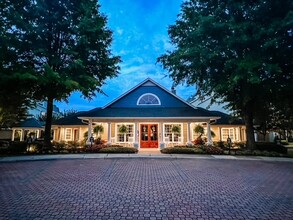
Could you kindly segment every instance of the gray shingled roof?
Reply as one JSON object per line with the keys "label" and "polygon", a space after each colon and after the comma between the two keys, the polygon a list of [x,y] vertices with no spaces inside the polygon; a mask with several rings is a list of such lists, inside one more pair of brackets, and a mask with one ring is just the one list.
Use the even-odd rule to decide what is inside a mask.
{"label": "gray shingled roof", "polygon": [[211,111],[212,114],[216,116],[221,117],[219,120],[218,118],[215,124],[226,125],[244,125],[244,121],[241,119],[232,117],[232,116],[222,112],[218,111]]}
{"label": "gray shingled roof", "polygon": [[76,113],[63,118],[61,118],[57,120],[52,124],[55,125],[86,125],[86,124],[82,122],[82,120],[77,117],[82,116],[80,115],[84,114],[83,110],[82,112],[78,112]]}
{"label": "gray shingled roof", "polygon": [[154,118],[159,117],[163,118],[172,117],[214,117],[214,115],[209,111],[202,109],[195,109],[190,107],[166,108],[151,107],[145,108],[109,108],[110,107],[103,109],[101,108],[97,108],[87,112],[83,112],[79,117],[95,117],[100,118],[98,117],[104,118],[102,117],[111,118],[133,118],[137,117]]}
{"label": "gray shingled roof", "polygon": [[33,118],[29,118],[25,120],[20,122],[15,126],[13,127],[28,128],[43,128],[43,127],[42,123],[37,120],[38,119]]}

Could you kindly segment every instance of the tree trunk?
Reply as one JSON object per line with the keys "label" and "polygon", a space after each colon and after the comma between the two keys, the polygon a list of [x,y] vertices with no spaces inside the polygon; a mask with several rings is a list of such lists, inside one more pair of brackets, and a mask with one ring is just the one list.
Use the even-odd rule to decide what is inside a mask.
{"label": "tree trunk", "polygon": [[266,134],[267,136],[266,130],[263,134],[263,139],[264,143],[266,140]]}
{"label": "tree trunk", "polygon": [[246,129],[247,145],[248,149],[253,150],[255,149],[255,141],[254,136],[253,119],[253,115],[251,111],[246,111],[243,116],[245,123]]}
{"label": "tree trunk", "polygon": [[50,149],[51,145],[51,128],[52,122],[53,106],[53,98],[49,96],[47,102],[47,111],[46,116],[45,133],[44,142],[44,146],[46,149]]}

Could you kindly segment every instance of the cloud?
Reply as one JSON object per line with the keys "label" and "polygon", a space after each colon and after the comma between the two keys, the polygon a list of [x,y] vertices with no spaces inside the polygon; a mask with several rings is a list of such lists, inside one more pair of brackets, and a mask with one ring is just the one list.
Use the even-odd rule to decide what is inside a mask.
{"label": "cloud", "polygon": [[122,35],[124,31],[122,28],[117,27],[116,29],[116,33],[118,33],[118,35]]}
{"label": "cloud", "polygon": [[[74,93],[69,99],[69,104],[58,103],[58,106],[63,109],[89,110],[96,107],[100,107],[105,105],[149,77],[151,78],[169,90],[174,82],[168,77],[167,71],[162,68],[162,65],[156,63],[157,58],[169,50],[173,50],[174,46],[170,43],[168,35],[168,26],[174,24],[177,16],[180,11],[180,6],[183,0],[100,0],[101,12],[108,17],[107,27],[113,31],[113,42],[111,46],[113,55],[120,55],[122,60],[120,74],[115,78],[106,80],[106,84],[101,88],[108,96],[97,94],[92,101],[85,100],[80,97],[80,93]],[[177,95],[184,99],[188,98],[195,93],[194,87],[188,87],[185,85],[180,85],[176,87]]]}

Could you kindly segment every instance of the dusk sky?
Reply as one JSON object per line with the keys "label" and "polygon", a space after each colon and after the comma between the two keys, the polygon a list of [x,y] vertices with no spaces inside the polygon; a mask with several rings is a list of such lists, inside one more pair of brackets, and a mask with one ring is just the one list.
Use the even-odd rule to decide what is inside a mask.
{"label": "dusk sky", "polygon": [[[80,93],[75,93],[70,96],[68,104],[58,102],[56,103],[60,110],[75,110],[80,111],[89,110],[94,108],[103,106],[115,99],[149,77],[151,78],[166,88],[170,90],[172,85],[172,80],[167,76],[167,72],[162,67],[160,63],[156,63],[156,59],[167,51],[173,49],[169,41],[168,33],[168,26],[175,23],[176,18],[180,11],[180,7],[183,0],[115,0],[100,0],[101,12],[107,16],[108,20],[108,28],[113,31],[113,36],[112,51],[114,55],[119,55],[122,59],[120,74],[115,78],[107,80],[102,89],[108,96],[99,94],[90,101],[83,98]],[[176,88],[177,95],[185,100],[195,93],[194,87],[188,87],[181,85]]]}

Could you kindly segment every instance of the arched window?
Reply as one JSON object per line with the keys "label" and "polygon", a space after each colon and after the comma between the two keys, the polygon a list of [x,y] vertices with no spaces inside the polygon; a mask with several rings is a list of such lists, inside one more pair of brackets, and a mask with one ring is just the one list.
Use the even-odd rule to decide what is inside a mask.
{"label": "arched window", "polygon": [[137,105],[161,105],[160,99],[155,95],[151,93],[146,93],[139,97],[138,102],[137,100]]}

